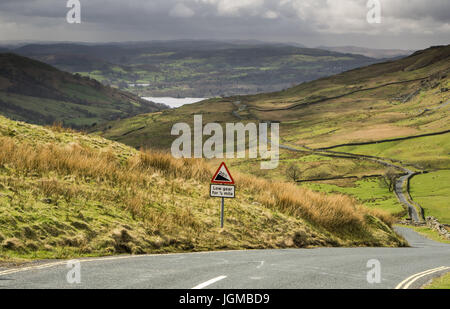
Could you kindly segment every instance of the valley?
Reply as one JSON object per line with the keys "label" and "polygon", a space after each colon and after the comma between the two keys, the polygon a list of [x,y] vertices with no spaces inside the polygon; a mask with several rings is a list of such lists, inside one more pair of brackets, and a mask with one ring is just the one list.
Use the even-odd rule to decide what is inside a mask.
{"label": "valley", "polygon": [[293,46],[281,43],[209,41],[199,40],[188,40],[184,41],[164,41],[144,42],[131,44],[117,43],[88,45],[72,44],[33,44],[15,48],[10,51],[44,62],[60,69],[92,78],[104,84],[126,90],[142,97],[215,97],[277,91],[300,83],[335,74],[354,68],[378,62],[382,60],[353,54]]}
{"label": "valley", "polygon": [[[147,102],[158,110],[140,114],[96,124],[83,134],[57,124],[43,127],[1,117],[0,177],[1,259],[14,261],[37,258],[64,258],[88,256],[196,251],[227,249],[286,248],[333,246],[406,246],[405,241],[391,229],[394,223],[411,217],[415,221],[423,221],[423,215],[431,215],[448,224],[446,180],[449,163],[449,130],[448,117],[450,50],[447,45],[418,52],[408,57],[352,70],[273,93],[210,99],[173,109]],[[266,123],[269,127],[278,122],[280,129],[280,153],[278,169],[261,170],[261,158],[226,159],[236,179],[238,194],[227,206],[227,228],[222,230],[217,226],[218,209],[215,201],[207,198],[209,178],[221,159],[175,159],[168,152],[175,137],[170,133],[174,124],[182,122],[193,126],[194,115],[201,115],[203,123]],[[8,87],[5,96],[15,96],[15,88]],[[98,86],[118,95],[131,95]],[[77,76],[63,75],[69,80]],[[94,81],[82,78],[83,83]]]}
{"label": "valley", "polygon": [[[299,170],[298,185],[323,192],[347,194],[372,209],[383,209],[399,218],[408,217],[408,211],[395,195],[389,185],[392,173],[398,179],[406,170],[416,173],[439,173],[449,168],[449,114],[447,102],[450,98],[449,87],[450,50],[448,45],[421,51],[402,59],[353,70],[330,77],[303,84],[280,92],[247,96],[211,99],[174,110],[139,116],[109,123],[107,127],[98,127],[93,130],[98,134],[133,146],[144,145],[154,148],[168,149],[173,139],[170,135],[170,129],[173,123],[184,122],[192,124],[192,115],[202,114],[205,122],[231,123],[239,120],[245,122],[280,122],[280,143],[285,146],[281,148],[279,169],[267,171],[260,170],[258,160],[231,160],[231,167],[265,178],[289,181],[286,172],[294,167]],[[425,215],[435,214],[434,203],[440,199],[430,192],[421,197]],[[360,155],[377,157],[402,168],[393,168],[375,160],[360,160]],[[410,179],[413,188],[415,180],[425,176],[417,175]],[[140,130],[125,135],[133,126]],[[446,216],[439,215],[439,219],[448,224]]]}
{"label": "valley", "polygon": [[[43,292],[59,289],[82,290],[141,290],[146,303],[161,303],[165,306],[224,307],[259,305],[281,308],[300,303],[317,289],[321,299],[350,303],[343,290],[358,288],[367,300],[386,289],[449,289],[450,277],[450,1],[386,0],[153,0],[111,1],[64,0],[0,1],[0,291],[22,290],[36,304],[54,301]],[[96,297],[103,306],[117,297]],[[375,297],[385,307],[389,298]]]}

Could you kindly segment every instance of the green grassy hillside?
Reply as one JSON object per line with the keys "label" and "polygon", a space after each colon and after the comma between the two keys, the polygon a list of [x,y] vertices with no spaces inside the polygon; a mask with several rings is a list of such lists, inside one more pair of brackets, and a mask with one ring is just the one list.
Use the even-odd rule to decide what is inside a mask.
{"label": "green grassy hillside", "polygon": [[428,289],[450,289],[450,273],[448,273],[440,277],[434,279],[423,288]]}
{"label": "green grassy hillside", "polygon": [[450,170],[440,170],[431,172],[427,174],[418,175],[413,178],[411,182],[411,194],[413,198],[423,206],[426,216],[433,216],[439,219],[441,223],[450,224],[450,206],[449,202],[450,192]]}
{"label": "green grassy hillside", "polygon": [[392,218],[383,213],[371,211],[343,195],[326,195],[281,182],[270,182],[232,170],[237,184],[237,198],[226,202],[226,221],[224,230],[219,229],[219,199],[209,198],[209,181],[213,171],[203,160],[175,160],[169,154],[139,150],[98,137],[77,133],[58,127],[43,127],[10,120],[0,115],[0,260],[23,258],[61,258],[129,253],[139,254],[144,253],[179,252],[225,249],[275,248],[329,246],[396,246],[405,244],[391,229]]}
{"label": "green grassy hillside", "polygon": [[[251,96],[243,96],[209,100],[157,114],[145,115],[110,123],[111,128],[104,131],[104,136],[120,139],[131,146],[147,145],[167,147],[167,140],[171,140],[170,131],[172,123],[183,122],[192,123],[192,114],[203,114],[205,121],[234,122],[238,120],[231,112],[237,110],[236,102],[242,106],[238,114],[246,121],[281,121],[281,135],[283,142],[295,145],[306,145],[317,148],[346,143],[374,141],[385,139],[426,133],[449,129],[447,120],[450,95],[448,90],[450,81],[448,74],[450,69],[450,46],[432,48],[394,62],[388,62],[350,71],[330,77],[303,84],[285,91]],[[146,141],[141,138],[148,133],[163,137]],[[123,136],[133,126],[146,127],[142,130]]]}
{"label": "green grassy hillside", "polygon": [[137,114],[158,111],[163,106],[142,100],[134,95],[106,87],[94,80],[60,71],[46,64],[20,56],[6,53],[0,55],[0,113],[11,118],[39,124],[51,124],[56,121],[61,122],[66,126],[79,127],[86,127],[115,119],[133,116]]}
{"label": "green grassy hillside", "polygon": [[[384,181],[384,176],[391,171],[384,165],[368,160],[332,156],[314,149],[352,143],[373,143],[366,145],[341,146],[330,151],[336,151],[379,156],[389,161],[393,160],[402,161],[396,163],[416,171],[450,169],[449,155],[450,133],[383,143],[376,143],[383,140],[446,131],[450,129],[449,113],[450,103],[450,46],[441,46],[427,49],[400,60],[371,65],[307,83],[279,92],[249,96],[239,96],[209,100],[172,110],[111,122],[95,129],[97,134],[135,147],[146,145],[151,147],[167,149],[175,138],[169,134],[173,123],[184,122],[193,124],[193,114],[203,114],[203,122],[253,122],[276,121],[280,122],[281,143],[297,148],[301,152],[282,151],[279,169],[261,172],[258,160],[231,160],[230,164],[236,168],[269,179],[288,179],[285,172],[295,165],[300,171],[300,186],[312,188],[318,191],[345,193],[372,208],[380,208],[402,217],[406,212]],[[320,181],[307,181],[316,178],[325,179]]]}

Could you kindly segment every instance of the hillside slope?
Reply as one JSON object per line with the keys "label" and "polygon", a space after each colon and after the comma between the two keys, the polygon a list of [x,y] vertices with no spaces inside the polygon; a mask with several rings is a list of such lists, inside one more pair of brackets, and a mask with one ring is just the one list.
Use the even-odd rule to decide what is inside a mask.
{"label": "hillside slope", "polygon": [[[293,87],[284,91],[250,96],[238,96],[221,99],[213,99],[164,112],[138,116],[110,123],[106,126],[97,127],[95,131],[102,136],[133,146],[147,145],[156,148],[168,149],[176,137],[170,135],[172,124],[185,122],[192,124],[194,114],[202,114],[204,123],[210,122],[231,123],[240,121],[249,122],[280,121],[281,144],[300,150],[295,153],[282,148],[280,167],[269,172],[260,170],[258,160],[234,160],[232,164],[235,168],[270,179],[287,180],[287,171],[296,166],[299,170],[298,184],[318,191],[343,193],[356,198],[367,207],[384,209],[400,217],[405,215],[406,211],[391,191],[388,175],[402,174],[401,170],[391,168],[378,162],[353,157],[346,154],[320,152],[316,149],[356,143],[373,143],[366,145],[332,148],[328,151],[377,156],[386,161],[397,160],[396,164],[417,172],[449,169],[450,121],[449,117],[450,99],[450,46],[440,46],[421,51],[403,59],[368,66]],[[422,193],[421,198],[430,202],[424,206],[425,213],[440,214],[430,210],[435,208],[431,191],[428,200]],[[392,138],[414,137],[403,141],[381,142]],[[442,135],[414,138],[421,135],[438,132]]]}
{"label": "hillside slope", "polygon": [[102,85],[97,81],[68,73],[60,71],[46,64],[14,54],[6,53],[0,55],[0,113],[11,118],[39,124],[49,124],[58,121],[73,127],[84,127],[114,119],[128,117],[138,114],[161,110],[164,106],[143,100],[131,94],[119,91]]}
{"label": "hillside slope", "polygon": [[97,137],[76,133],[57,127],[47,128],[10,120],[0,116],[0,259],[23,258],[62,258],[93,255],[195,251],[223,249],[308,247],[321,246],[396,246],[405,244],[390,228],[391,218],[383,213],[370,211],[348,198],[338,195],[326,195],[299,188],[293,185],[266,181],[234,172],[237,185],[237,199],[227,200],[225,229],[219,229],[219,200],[209,198],[209,182],[212,170],[201,160],[176,160],[167,154],[147,151],[141,152],[127,146]]}
{"label": "hillside slope", "polygon": [[[239,119],[231,112],[239,109],[238,115],[245,121],[277,121],[281,123],[280,133],[283,141],[297,145],[307,145],[313,147],[325,147],[338,144],[369,141],[444,130],[449,128],[448,116],[446,108],[438,109],[449,97],[450,46],[433,48],[419,52],[398,61],[381,63],[310,82],[279,92],[249,96],[240,96],[221,99],[213,99],[157,114],[143,115],[107,124],[109,129],[100,128],[103,136],[117,140],[133,146],[145,145],[164,148],[171,144],[170,129],[173,123],[183,122],[192,123],[192,113],[203,114],[204,121],[233,122]],[[143,129],[122,136],[137,126]],[[147,139],[152,133],[159,139]]]}
{"label": "hillside slope", "polygon": [[332,47],[324,46],[319,46],[318,49],[328,50],[331,51],[342,53],[356,54],[363,55],[367,57],[378,59],[383,59],[399,57],[404,57],[409,55],[414,52],[410,50],[386,49],[379,49],[365,48],[354,46],[336,46]]}

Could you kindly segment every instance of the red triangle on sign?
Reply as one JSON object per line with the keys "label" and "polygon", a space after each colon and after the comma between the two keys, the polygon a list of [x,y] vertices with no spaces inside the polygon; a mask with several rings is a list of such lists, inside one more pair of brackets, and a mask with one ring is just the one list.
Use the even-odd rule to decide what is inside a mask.
{"label": "red triangle on sign", "polygon": [[231,175],[227,167],[223,161],[214,175],[211,181],[211,183],[216,184],[235,184],[234,180]]}

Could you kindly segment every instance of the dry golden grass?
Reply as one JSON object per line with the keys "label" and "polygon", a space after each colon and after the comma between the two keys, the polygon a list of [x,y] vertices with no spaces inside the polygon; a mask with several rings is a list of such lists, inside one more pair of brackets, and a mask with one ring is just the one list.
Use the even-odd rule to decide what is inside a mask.
{"label": "dry golden grass", "polygon": [[355,200],[345,195],[334,194],[328,195],[303,188],[291,183],[277,182],[272,182],[246,175],[238,174],[235,178],[240,188],[248,190],[252,192],[258,197],[257,199],[267,207],[279,210],[289,215],[304,218],[329,230],[335,232],[341,231],[352,232],[358,232],[364,229],[366,222],[365,218],[367,214],[377,217],[385,223],[391,226],[394,220],[388,213],[376,210],[370,210],[357,204]]}
{"label": "dry golden grass", "polygon": [[52,124],[53,125],[45,126],[49,129],[55,132],[60,133],[83,133],[85,132],[80,132],[68,127],[64,127],[63,123],[59,121],[57,121]]}
{"label": "dry golden grass", "polygon": [[[193,179],[207,183],[212,173],[211,169],[203,160],[174,159],[170,154],[145,150],[139,152],[125,160],[121,160],[111,151],[106,150],[102,151],[89,149],[74,143],[63,146],[52,144],[40,145],[33,147],[25,143],[17,144],[12,138],[4,137],[0,139],[0,165],[13,165],[16,170],[24,174],[38,173],[43,177],[55,171],[58,175],[73,175],[79,178],[92,178],[100,182],[107,182],[127,188],[128,195],[122,198],[125,203],[125,207],[135,216],[148,217],[147,206],[152,199],[152,193],[143,190],[154,179],[150,176],[156,173],[165,177],[174,178]],[[290,183],[273,182],[243,174],[236,174],[235,179],[239,189],[250,193],[258,201],[268,208],[277,210],[291,216],[299,217],[332,231],[360,231],[365,228],[365,215],[373,215],[390,225],[393,220],[388,214],[380,211],[370,211],[360,206],[353,199],[343,195],[327,195],[302,188]],[[64,185],[58,178],[44,178],[37,184],[47,196],[59,195],[69,198],[75,196],[78,191],[77,187]],[[183,220],[177,213],[177,221]],[[173,191],[173,188],[166,188]]]}
{"label": "dry golden grass", "polygon": [[205,181],[209,180],[210,174],[210,169],[201,159],[175,159],[166,152],[146,150],[141,150],[137,156],[131,158],[129,162],[134,170],[140,171],[144,170],[153,169],[160,171],[166,176],[190,179],[196,179],[200,181]]}

